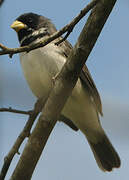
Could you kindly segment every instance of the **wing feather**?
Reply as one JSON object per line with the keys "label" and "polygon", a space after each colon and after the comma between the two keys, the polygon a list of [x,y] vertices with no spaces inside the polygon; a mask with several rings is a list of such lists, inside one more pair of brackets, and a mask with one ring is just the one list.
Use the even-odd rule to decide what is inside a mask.
{"label": "wing feather", "polygon": [[[103,115],[102,110],[102,105],[99,93],[94,82],[90,73],[86,65],[85,64],[80,74],[80,78],[84,87],[85,90],[89,92],[89,94],[94,102],[95,106],[96,106],[96,110],[102,115]],[[66,39],[65,41],[64,41],[60,44],[58,45],[62,51],[61,50],[61,54],[67,58],[69,55],[73,47],[72,46]],[[59,41],[61,38],[60,36]]]}

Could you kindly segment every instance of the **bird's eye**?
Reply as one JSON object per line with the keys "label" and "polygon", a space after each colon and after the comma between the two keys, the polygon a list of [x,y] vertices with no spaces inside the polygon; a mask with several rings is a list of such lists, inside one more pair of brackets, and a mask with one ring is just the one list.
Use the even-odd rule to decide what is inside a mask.
{"label": "bird's eye", "polygon": [[34,22],[33,21],[32,18],[29,18],[28,21],[30,23]]}

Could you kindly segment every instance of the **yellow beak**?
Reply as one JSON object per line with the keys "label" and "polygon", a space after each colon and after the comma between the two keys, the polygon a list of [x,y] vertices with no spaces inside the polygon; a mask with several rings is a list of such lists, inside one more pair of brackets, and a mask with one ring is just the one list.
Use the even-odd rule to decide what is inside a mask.
{"label": "yellow beak", "polygon": [[17,20],[16,21],[15,20],[11,26],[11,28],[15,30],[17,32],[19,32],[19,30],[24,29],[28,28],[26,27],[28,26],[23,23]]}

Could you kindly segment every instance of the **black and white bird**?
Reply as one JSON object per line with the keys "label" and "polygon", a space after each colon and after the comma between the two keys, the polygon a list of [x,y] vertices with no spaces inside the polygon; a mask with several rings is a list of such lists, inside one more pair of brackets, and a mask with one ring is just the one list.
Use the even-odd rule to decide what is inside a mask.
{"label": "black and white bird", "polygon": [[[90,74],[86,65],[85,65],[82,70],[79,78],[74,89],[73,90],[71,95],[68,99],[61,113],[65,117],[66,117],[76,130],[80,129],[87,139],[92,150],[97,163],[101,170],[106,171],[112,171],[112,169],[120,167],[120,159],[118,155],[105,133],[100,123],[99,119],[99,115],[102,115],[102,107],[100,97],[93,80]],[[52,80],[61,69],[68,57],[72,48],[71,44],[67,40],[58,45],[55,44],[55,40],[44,47],[39,48],[28,52],[24,52],[20,53],[20,58],[21,64],[24,74],[29,86],[33,93],[37,98],[47,98],[53,86],[53,80]],[[19,41],[21,46],[29,45],[38,42],[45,37],[48,37],[57,31],[54,25],[48,18],[32,13],[25,13],[20,16],[15,20],[11,26],[17,33]]]}

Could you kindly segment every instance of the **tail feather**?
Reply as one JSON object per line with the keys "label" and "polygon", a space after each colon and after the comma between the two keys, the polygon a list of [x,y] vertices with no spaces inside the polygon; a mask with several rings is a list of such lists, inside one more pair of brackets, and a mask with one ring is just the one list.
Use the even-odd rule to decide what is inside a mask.
{"label": "tail feather", "polygon": [[119,168],[121,163],[120,160],[120,159],[117,153],[114,148],[105,134],[104,134],[100,141],[99,140],[97,144],[94,143],[89,140],[88,141],[92,150],[97,163],[101,170],[106,171],[112,171],[113,168]]}

